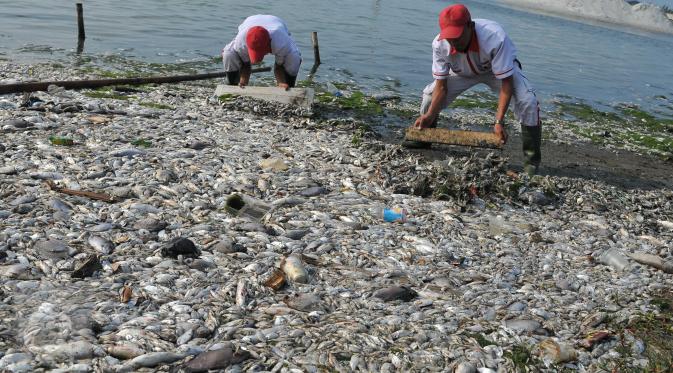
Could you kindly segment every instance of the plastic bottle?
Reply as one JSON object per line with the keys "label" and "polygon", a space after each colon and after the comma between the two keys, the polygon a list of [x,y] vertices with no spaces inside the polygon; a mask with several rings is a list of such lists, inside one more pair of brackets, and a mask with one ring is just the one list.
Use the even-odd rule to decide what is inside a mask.
{"label": "plastic bottle", "polygon": [[308,283],[308,274],[304,266],[300,255],[296,254],[292,254],[285,258],[281,265],[282,269],[290,280],[293,282],[304,283]]}
{"label": "plastic bottle", "polygon": [[327,89],[329,93],[336,97],[340,97],[344,95],[343,94],[333,83],[329,82],[327,84]]}
{"label": "plastic bottle", "polygon": [[71,146],[74,145],[74,141],[71,139],[65,137],[55,136],[50,136],[49,139],[52,144],[55,145]]}
{"label": "plastic bottle", "polygon": [[246,195],[234,193],[227,198],[225,208],[228,212],[235,216],[245,216],[255,221],[259,221],[271,210],[271,206],[265,202],[255,198]]}
{"label": "plastic bottle", "polygon": [[610,249],[605,251],[598,257],[598,261],[603,264],[611,267],[618,271],[626,271],[630,268],[630,264],[628,258],[622,254],[619,250],[615,249]]}
{"label": "plastic bottle", "polygon": [[375,207],[371,209],[374,216],[387,222],[401,222],[403,223],[407,221],[406,212],[404,209],[396,208]]}

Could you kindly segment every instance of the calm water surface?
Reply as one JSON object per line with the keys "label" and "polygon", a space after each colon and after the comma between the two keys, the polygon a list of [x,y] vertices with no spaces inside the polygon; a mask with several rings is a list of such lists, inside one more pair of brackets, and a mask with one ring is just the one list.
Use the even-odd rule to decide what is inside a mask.
{"label": "calm water surface", "polygon": [[[92,55],[118,55],[150,62],[210,61],[235,34],[237,25],[248,15],[259,13],[275,14],[285,19],[305,58],[300,79],[307,73],[313,62],[310,33],[318,30],[322,64],[318,72],[318,80],[351,81],[370,91],[393,91],[406,98],[416,100],[423,86],[431,80],[431,41],[438,31],[437,13],[451,2],[427,0],[343,0],[338,2],[298,0],[270,1],[248,0],[244,2],[204,0],[185,1],[169,0],[134,0],[120,1],[86,0],[84,6],[87,37],[84,53]],[[630,101],[671,116],[673,96],[673,39],[671,35],[655,34],[587,24],[514,10],[490,2],[465,0],[474,17],[493,19],[502,24],[515,42],[526,74],[537,87],[542,100],[547,102],[565,95],[604,105]],[[65,61],[72,59],[76,43],[75,1],[55,0],[0,0],[0,57],[22,62],[40,60]],[[210,69],[218,69],[219,65],[211,64]]]}

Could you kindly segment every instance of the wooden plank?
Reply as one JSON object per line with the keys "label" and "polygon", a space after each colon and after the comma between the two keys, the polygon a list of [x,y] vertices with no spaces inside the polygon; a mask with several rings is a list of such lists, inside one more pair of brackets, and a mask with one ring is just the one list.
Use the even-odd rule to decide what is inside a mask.
{"label": "wooden plank", "polygon": [[291,88],[288,90],[276,87],[261,87],[247,86],[243,88],[236,85],[218,85],[215,92],[216,96],[227,94],[245,96],[251,97],[264,100],[296,105],[305,107],[309,107],[313,104],[314,92],[313,88]]}
{"label": "wooden plank", "polygon": [[495,148],[501,148],[502,145],[498,136],[492,132],[485,132],[453,130],[438,128],[426,128],[421,130],[410,127],[406,131],[405,139],[408,140],[426,142],[468,146],[476,147]]}

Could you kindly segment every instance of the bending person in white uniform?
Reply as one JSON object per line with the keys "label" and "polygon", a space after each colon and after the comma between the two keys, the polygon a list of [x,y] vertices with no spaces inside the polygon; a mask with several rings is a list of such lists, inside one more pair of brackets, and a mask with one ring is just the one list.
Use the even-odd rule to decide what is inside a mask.
{"label": "bending person in white uniform", "polygon": [[222,53],[224,70],[227,74],[228,84],[233,85],[237,84],[242,87],[248,85],[251,72],[251,65],[261,62],[266,54],[272,53],[275,57],[274,73],[278,86],[286,89],[295,86],[296,78],[302,61],[300,53],[283,20],[273,15],[254,15],[245,19],[243,23],[238,27],[238,33],[233,41],[224,47]]}
{"label": "bending person in white uniform", "polygon": [[[521,124],[524,158],[524,170],[530,174],[536,173],[541,161],[541,122],[539,116],[539,104],[533,88],[522,72],[521,65],[517,59],[515,46],[503,29],[498,23],[483,19],[472,19],[468,10],[464,5],[456,4],[443,9],[439,17],[440,32],[432,43],[433,57],[432,71],[435,81],[424,88],[420,115],[413,125],[417,128],[436,128],[439,113],[465,91],[475,85],[482,83],[487,85],[495,92],[499,93],[498,105],[494,121],[494,131],[504,144],[507,140],[505,116],[512,98],[514,102],[514,115]],[[404,145],[408,147],[430,147],[430,143],[406,141]]]}

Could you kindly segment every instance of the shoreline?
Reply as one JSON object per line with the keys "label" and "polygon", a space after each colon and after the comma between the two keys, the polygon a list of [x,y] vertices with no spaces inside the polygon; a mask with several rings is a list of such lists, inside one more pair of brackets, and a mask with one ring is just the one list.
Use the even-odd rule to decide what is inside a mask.
{"label": "shoreline", "polygon": [[[591,372],[673,366],[669,357],[656,355],[657,350],[673,352],[672,276],[628,257],[642,252],[673,263],[673,189],[663,173],[673,165],[663,160],[641,174],[639,168],[654,160],[630,155],[634,165],[620,164],[625,152],[610,163],[611,150],[590,151],[591,145],[552,145],[542,150],[567,162],[556,164],[557,171],[530,179],[506,172],[518,164],[505,158],[521,150],[514,140],[503,153],[434,152],[429,155],[403,149],[375,131],[390,119],[383,113],[366,97],[337,102],[325,96],[311,114],[301,109],[236,98],[213,97],[216,80],[100,91],[53,91],[0,97],[1,154],[0,179],[0,285],[0,371],[42,371],[59,368],[121,372],[170,366],[188,368],[195,357],[214,349],[238,370],[367,371],[418,371],[486,368],[509,371],[531,367],[549,371],[586,369]],[[230,193],[247,194],[276,207],[260,224],[227,214],[223,208]],[[310,280],[274,291],[263,284],[290,253],[301,254]],[[107,193],[118,199],[114,204],[61,194],[45,186],[45,179],[67,188]],[[372,212],[385,206],[406,209],[408,222],[388,223]],[[444,119],[456,124],[485,123],[488,114],[457,112]],[[562,174],[571,162],[583,165],[597,156],[601,172],[618,175],[595,177],[584,167]],[[44,66],[20,66],[4,73],[20,79],[29,70],[39,77],[55,73]],[[171,256],[173,238],[191,239],[199,252]],[[100,265],[81,279],[72,275],[92,260]],[[626,268],[602,258],[614,249],[627,264]],[[49,135],[73,139],[75,146],[51,145]],[[562,137],[573,133],[552,120],[549,128]],[[621,177],[642,177],[643,182],[617,183]],[[550,347],[558,346],[569,353],[558,357]]]}

